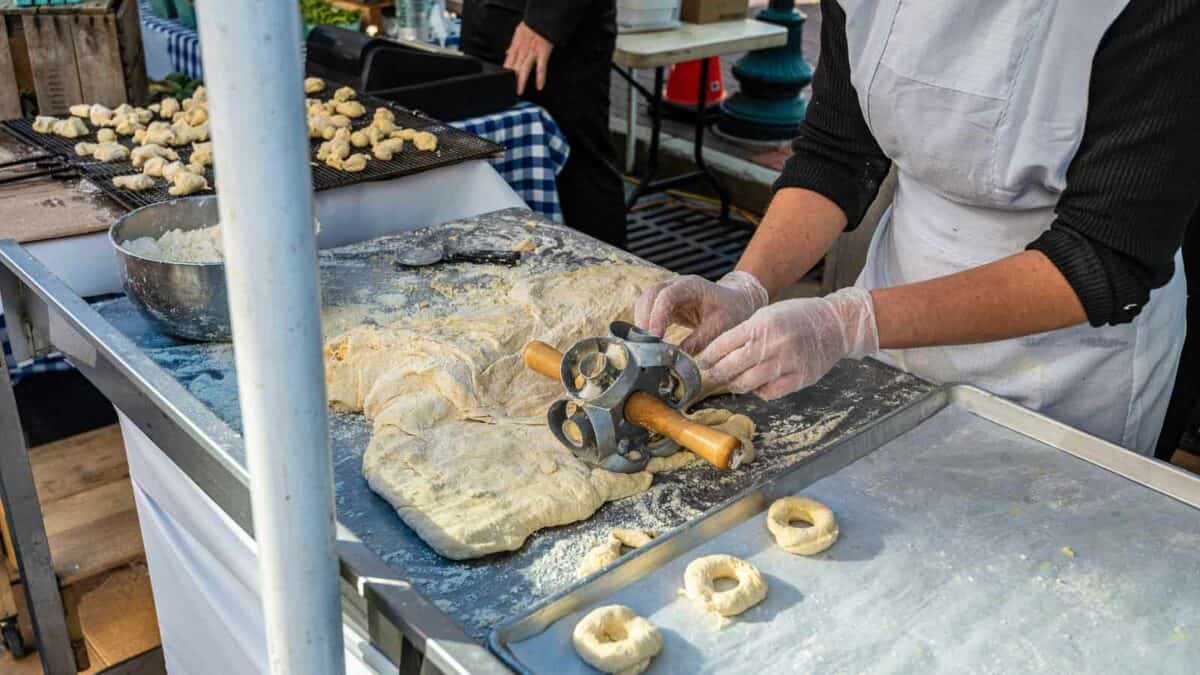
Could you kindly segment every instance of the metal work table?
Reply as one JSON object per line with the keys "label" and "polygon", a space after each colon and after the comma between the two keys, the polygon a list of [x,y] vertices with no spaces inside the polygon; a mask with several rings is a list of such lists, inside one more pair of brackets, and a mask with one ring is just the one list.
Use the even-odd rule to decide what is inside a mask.
{"label": "metal work table", "polygon": [[[818,454],[813,451],[842,439],[929,392],[932,385],[874,362],[843,363],[816,386],[780,401],[765,403],[749,397],[724,399],[716,404],[752,416],[759,425],[760,460],[726,476],[703,464],[658,477],[650,492],[606,505],[590,520],[536,533],[520,551],[466,562],[445,561],[430,550],[367,485],[360,472],[370,426],[362,416],[331,413],[339,542],[346,612],[366,612],[373,642],[398,664],[402,655],[394,628],[433,665],[445,672],[489,672],[504,669],[482,644],[494,625],[573,585],[578,558],[615,525],[666,530],[684,525],[711,507]],[[231,346],[184,343],[154,332],[126,299],[90,307],[13,242],[0,242],[0,292],[14,328],[14,346],[19,356],[59,349],[240,527],[252,532]],[[533,272],[563,270],[607,261],[636,259],[523,211],[509,210],[323,252],[321,266],[326,308],[348,308],[367,299],[392,298],[394,306],[372,308],[364,318],[385,321],[388,314],[426,303],[434,310],[448,301],[436,288],[443,283],[459,288],[491,281],[487,269],[453,265],[422,271],[398,271],[384,253],[391,241],[478,240],[481,245],[498,246],[532,236],[538,248],[521,264]],[[0,445],[0,460],[22,451],[19,435],[6,434]]]}
{"label": "metal work table", "polygon": [[[1200,617],[1200,478],[1105,442],[973,387],[943,387],[762,487],[748,492],[575,587],[499,627],[492,638],[497,649],[518,672],[568,674],[589,672],[572,648],[571,633],[578,620],[596,605],[624,604],[659,627],[665,643],[648,672],[757,672],[1194,673],[1200,656],[1195,634]],[[755,564],[770,587],[765,601],[723,625],[677,594],[687,563],[709,554],[731,554]],[[836,511],[840,535],[832,548],[814,556],[790,555],[775,545],[761,513],[775,498],[797,493],[816,498]]]}

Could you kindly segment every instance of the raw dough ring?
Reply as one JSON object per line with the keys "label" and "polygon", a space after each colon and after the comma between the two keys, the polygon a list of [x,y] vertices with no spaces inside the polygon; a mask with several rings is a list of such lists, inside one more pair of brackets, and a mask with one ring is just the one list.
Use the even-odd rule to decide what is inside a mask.
{"label": "raw dough ring", "polygon": [[[789,553],[804,555],[813,555],[828,549],[837,539],[839,532],[833,512],[823,504],[809,498],[792,496],[776,500],[769,508],[766,519],[767,527],[774,537],[778,546]],[[789,523],[794,520],[799,520],[809,523],[811,527],[802,528],[794,527]]]}
{"label": "raw dough ring", "polygon": [[582,659],[595,668],[606,673],[620,673],[624,675],[634,675],[643,671],[649,666],[651,659],[661,651],[663,643],[662,635],[656,626],[627,607],[620,605],[610,605],[594,609],[576,624],[573,634],[574,647]]}
{"label": "raw dough ring", "polygon": [[[741,613],[763,600],[767,593],[767,583],[757,568],[745,561],[729,555],[718,554],[697,558],[686,567],[684,582],[686,595],[703,606],[707,610],[715,612],[723,616],[733,616]],[[719,578],[734,579],[738,582],[735,587],[725,590],[716,590],[714,583]]]}

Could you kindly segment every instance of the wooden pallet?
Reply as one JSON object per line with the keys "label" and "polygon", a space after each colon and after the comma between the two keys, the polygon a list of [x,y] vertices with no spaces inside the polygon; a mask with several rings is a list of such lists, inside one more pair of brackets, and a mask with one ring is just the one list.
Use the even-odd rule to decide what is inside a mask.
{"label": "wooden pallet", "polygon": [[116,665],[156,648],[161,644],[149,575],[144,565],[134,565],[113,572],[100,584],[81,598],[78,607],[81,628],[89,653],[91,670],[99,670]]}
{"label": "wooden pallet", "polygon": [[0,120],[21,117],[20,90],[29,89],[35,91],[40,114],[63,114],[71,104],[96,102],[111,106],[124,102],[140,103],[145,100],[147,88],[140,24],[136,0],[87,0],[81,4],[18,7],[10,0],[0,0]]}
{"label": "wooden pallet", "polygon": [[[89,667],[89,653],[100,654],[105,663],[113,663],[118,651],[102,638],[93,639],[96,645],[89,645],[83,621],[88,597],[93,593],[102,593],[115,572],[144,562],[144,552],[120,429],[114,425],[29,450],[29,457],[55,573],[58,579],[69,633],[75,648],[77,665],[82,669]],[[8,554],[6,560],[12,599],[24,641],[31,645],[33,641],[15,560]],[[7,525],[4,521],[0,530],[7,553],[12,551]],[[104,628],[98,634],[111,634],[113,629]]]}

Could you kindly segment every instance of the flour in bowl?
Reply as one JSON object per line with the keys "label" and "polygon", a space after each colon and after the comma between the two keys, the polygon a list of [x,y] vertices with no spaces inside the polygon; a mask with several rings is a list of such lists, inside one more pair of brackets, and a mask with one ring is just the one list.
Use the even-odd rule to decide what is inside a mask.
{"label": "flour in bowl", "polygon": [[158,238],[144,237],[127,241],[121,245],[128,251],[143,257],[162,261],[198,263],[218,263],[223,261],[223,256],[220,225],[191,230],[172,229]]}

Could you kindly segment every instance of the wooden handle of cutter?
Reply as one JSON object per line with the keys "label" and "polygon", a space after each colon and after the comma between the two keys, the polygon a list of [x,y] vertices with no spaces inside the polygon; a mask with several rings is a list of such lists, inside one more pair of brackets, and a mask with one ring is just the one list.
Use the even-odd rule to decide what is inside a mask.
{"label": "wooden handle of cutter", "polygon": [[557,349],[546,343],[535,340],[528,343],[524,348],[522,356],[526,367],[546,377],[557,380],[560,378],[562,355]]}
{"label": "wooden handle of cutter", "polygon": [[[720,469],[727,470],[738,467],[742,455],[740,441],[731,435],[687,419],[678,411],[650,395],[642,392],[634,392],[626,402],[624,412],[627,419],[644,428],[670,438]],[[532,341],[523,350],[523,360],[527,367],[547,377],[558,379],[560,374],[562,354],[552,346],[540,341]]]}

